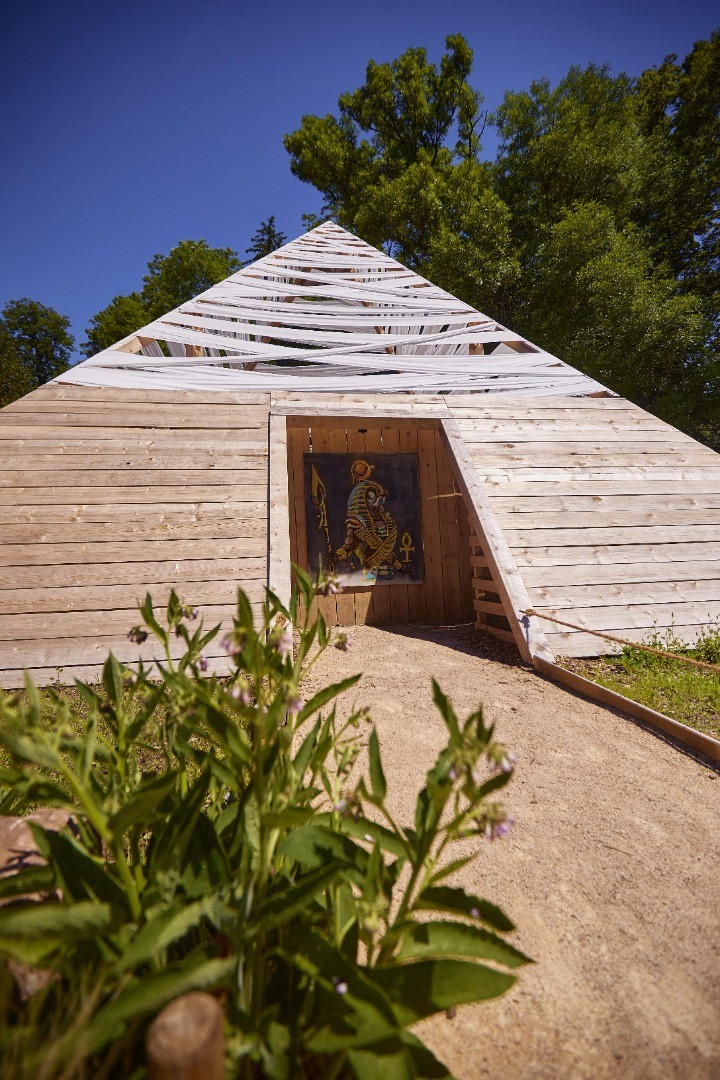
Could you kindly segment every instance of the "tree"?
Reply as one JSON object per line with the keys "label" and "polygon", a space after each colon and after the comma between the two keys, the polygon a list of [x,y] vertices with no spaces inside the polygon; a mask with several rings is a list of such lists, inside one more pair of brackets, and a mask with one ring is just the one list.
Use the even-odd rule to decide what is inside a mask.
{"label": "tree", "polygon": [[128,295],[117,295],[108,306],[93,317],[86,331],[87,339],[81,347],[87,357],[112,346],[117,342],[130,335],[149,322],[149,315],[140,293],[134,292]]}
{"label": "tree", "polygon": [[68,369],[75,338],[70,333],[70,320],[53,309],[29,298],[8,301],[0,316],[0,404],[6,404],[43,385]]}
{"label": "tree", "polygon": [[527,316],[527,334],[613,390],[679,426],[690,424],[698,427],[708,420],[708,381],[714,378],[717,391],[720,366],[706,362],[704,351],[707,326],[696,297],[678,292],[676,280],[669,272],[653,271],[651,255],[637,226],[618,230],[612,210],[599,204],[581,204],[548,229],[524,280],[532,300]]}
{"label": "tree", "polygon": [[607,66],[572,67],[554,88],[546,78],[532,83],[528,90],[508,93],[491,121],[499,128],[500,148],[495,164],[480,161],[481,95],[468,83],[474,55],[461,35],[449,37],[439,66],[429,63],[425,49],[410,49],[390,64],[368,64],[364,85],[339,99],[337,116],[303,116],[300,128],[284,138],[294,174],[319,189],[326,214],[474,306],[503,321],[602,382],[695,435],[712,441],[720,437],[720,377],[717,358],[720,318],[720,32],[697,44],[681,65],[674,56],[637,78],[612,74]]}
{"label": "tree", "polygon": [[241,263],[235,251],[230,248],[212,248],[203,240],[196,241],[185,240],[180,242],[167,255],[155,254],[148,264],[148,274],[143,277],[142,299],[151,319],[156,319],[189,300],[240,269]]}
{"label": "tree", "polygon": [[24,369],[19,359],[14,340],[0,321],[0,407],[7,405],[35,389],[30,372]]}
{"label": "tree", "polygon": [[482,96],[468,83],[474,53],[460,34],[446,38],[446,52],[438,66],[428,61],[426,49],[412,48],[390,64],[368,63],[364,86],[339,98],[339,117],[304,116],[299,130],[285,137],[294,175],[318,188],[324,199],[321,215],[331,215],[341,224],[469,302],[499,313],[507,310],[519,269],[510,233],[508,214],[493,188],[490,166],[479,161]]}
{"label": "tree", "polygon": [[108,306],[93,316],[86,331],[87,339],[81,347],[86,358],[108,347],[201,293],[238,270],[242,266],[236,252],[230,248],[211,248],[205,240],[179,242],[167,255],[155,254],[148,264],[148,272],[143,278],[144,285],[141,291],[115,297]]}
{"label": "tree", "polygon": [[667,165],[660,173],[646,226],[659,258],[668,263],[683,288],[691,289],[704,299],[707,314],[714,319],[717,333],[720,314],[720,31],[715,31],[708,40],[698,41],[680,66],[675,56],[668,56],[660,67],[642,73],[637,84],[638,102],[647,138],[654,138]]}
{"label": "tree", "polygon": [[[473,52],[461,34],[446,38],[447,51],[438,66],[429,62],[424,48],[411,48],[391,64],[368,63],[364,86],[339,98],[339,117],[303,116],[300,129],[284,138],[294,175],[318,188],[325,200],[322,213],[329,214],[351,229],[358,211],[365,204],[366,194],[383,179],[388,183],[399,178],[410,165],[423,162],[433,168],[450,165],[455,160],[474,159],[479,148],[480,95],[466,82],[473,62]],[[454,147],[448,145],[453,133],[458,137]]]}
{"label": "tree", "polygon": [[718,245],[720,167],[720,34],[697,45],[680,67],[673,56],[636,79],[611,76],[606,67],[573,68],[554,90],[545,79],[521,93],[508,93],[495,117],[501,140],[496,170],[497,190],[507,204],[524,269],[513,325],[569,362],[695,436],[714,442],[717,437],[720,391],[717,353],[720,252]]}
{"label": "tree", "polygon": [[511,210],[513,232],[525,260],[532,257],[545,233],[574,206],[581,203],[594,203],[610,208],[618,221],[632,220],[642,202],[648,179],[655,165],[656,153],[642,136],[632,80],[624,75],[613,77],[606,66],[591,65],[584,69],[573,67],[554,89],[546,78],[532,83],[528,91],[508,92],[493,118],[500,138],[500,148],[495,168],[496,189]]}
{"label": "tree", "polygon": [[244,263],[244,266],[272,253],[287,242],[287,234],[276,228],[274,215],[270,215],[268,219],[262,222],[251,239],[250,246],[244,252],[252,257]]}

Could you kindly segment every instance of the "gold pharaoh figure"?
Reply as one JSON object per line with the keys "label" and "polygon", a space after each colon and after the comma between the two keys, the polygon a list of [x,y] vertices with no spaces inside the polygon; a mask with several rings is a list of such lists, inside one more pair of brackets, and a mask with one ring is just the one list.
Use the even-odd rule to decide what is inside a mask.
{"label": "gold pharaoh figure", "polygon": [[394,551],[398,532],[396,523],[384,505],[389,492],[379,483],[370,478],[375,467],[360,458],[351,465],[351,473],[354,485],[348,498],[346,524],[346,537],[343,546],[336,551],[337,561],[343,561],[354,554],[359,561],[363,571],[368,577],[392,578],[395,571],[409,573],[412,565],[401,563]]}

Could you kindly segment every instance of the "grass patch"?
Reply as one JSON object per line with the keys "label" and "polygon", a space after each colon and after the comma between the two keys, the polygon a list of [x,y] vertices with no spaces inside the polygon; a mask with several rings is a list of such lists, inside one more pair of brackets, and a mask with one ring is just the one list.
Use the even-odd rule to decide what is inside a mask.
{"label": "grass patch", "polygon": [[[565,659],[561,662],[565,668],[713,737],[720,738],[720,674],[693,667],[678,660],[656,656],[627,645],[619,655],[590,659]],[[694,647],[690,648],[669,629],[661,634],[655,632],[643,643],[670,653],[720,665],[720,626],[711,626],[704,630]]]}

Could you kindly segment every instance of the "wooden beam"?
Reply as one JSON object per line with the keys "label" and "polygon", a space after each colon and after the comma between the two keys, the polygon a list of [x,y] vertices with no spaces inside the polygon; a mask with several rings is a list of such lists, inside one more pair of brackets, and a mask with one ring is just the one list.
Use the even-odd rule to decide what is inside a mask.
{"label": "wooden beam", "polygon": [[715,762],[720,763],[720,741],[710,736],[700,732],[650,708],[544,659],[538,656],[532,661],[536,670],[557,682],[585,696],[637,718],[662,731],[673,739],[706,755]]}
{"label": "wooden beam", "polygon": [[456,420],[443,419],[441,429],[456,472],[457,479],[466,501],[473,529],[480,539],[501,598],[504,610],[522,658],[531,663],[536,655],[550,661],[554,658],[546,643],[544,633],[537,620],[523,614],[531,605],[528,595],[501,529],[492,510],[483,485],[473,465]]}
{"label": "wooden beam", "polygon": [[289,604],[291,592],[290,527],[287,438],[287,421],[285,416],[271,414],[269,418],[269,433],[268,532],[268,585],[285,605]]}

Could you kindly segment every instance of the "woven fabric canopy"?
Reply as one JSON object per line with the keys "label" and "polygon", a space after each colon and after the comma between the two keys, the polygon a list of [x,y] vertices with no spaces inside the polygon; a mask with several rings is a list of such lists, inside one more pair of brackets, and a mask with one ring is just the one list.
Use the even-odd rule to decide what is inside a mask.
{"label": "woven fabric canopy", "polygon": [[527,396],[608,394],[606,388],[433,284],[335,224],[328,221],[235,274],[133,334],[64,373],[56,381],[91,386],[214,391],[441,392],[486,392]]}

